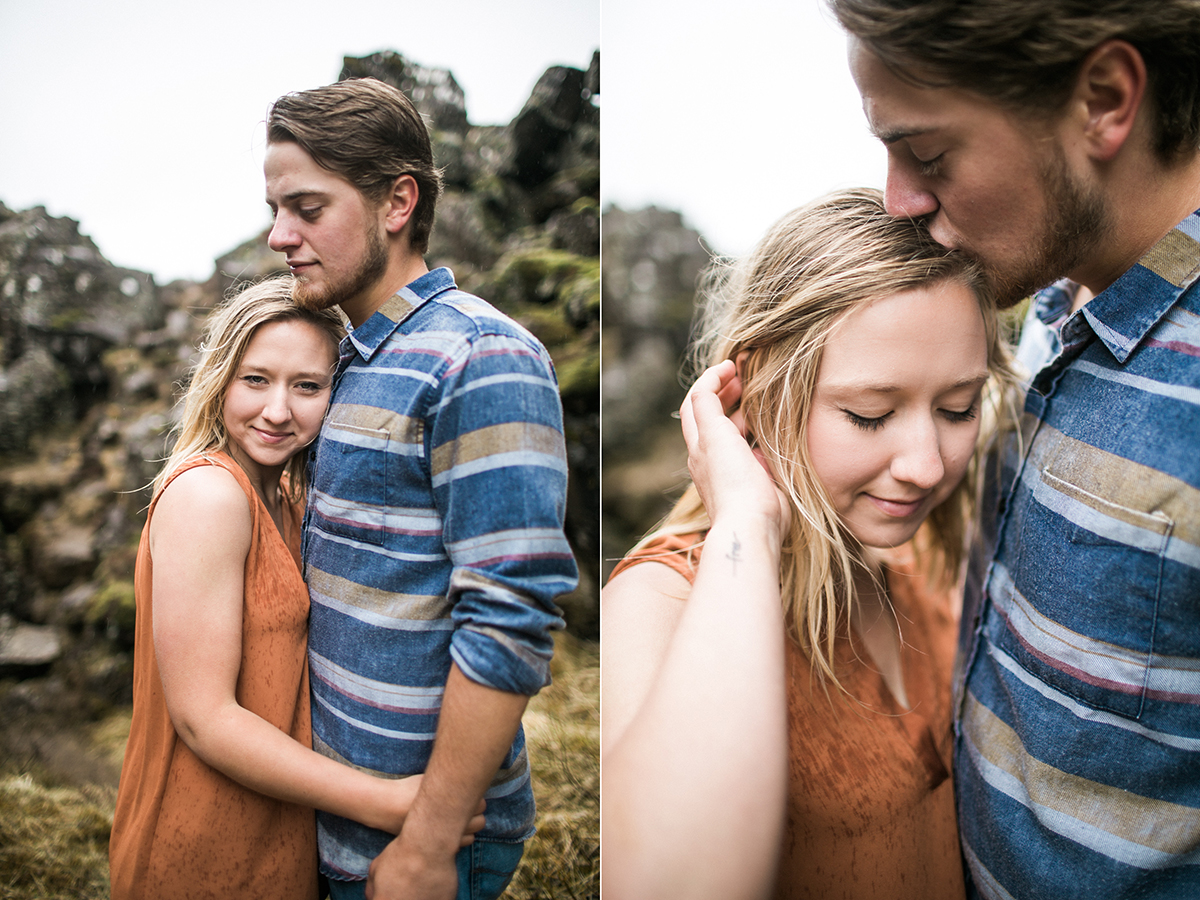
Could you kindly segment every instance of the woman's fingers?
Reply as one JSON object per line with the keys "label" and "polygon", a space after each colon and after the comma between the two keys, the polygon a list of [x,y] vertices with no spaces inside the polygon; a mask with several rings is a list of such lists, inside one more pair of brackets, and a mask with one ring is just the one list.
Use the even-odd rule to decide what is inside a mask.
{"label": "woman's fingers", "polygon": [[679,411],[684,438],[691,450],[698,437],[696,418],[697,414],[697,404],[701,405],[700,415],[704,415],[705,407],[719,406],[719,415],[724,415],[725,407],[720,398],[720,393],[736,375],[736,371],[731,361],[726,361],[704,371],[692,386],[685,397]]}
{"label": "woman's fingers", "polygon": [[[766,456],[752,442],[739,402],[742,394],[742,385],[734,361],[727,360],[706,370],[691,387],[680,411],[680,419],[689,453],[688,470],[711,518],[724,509],[745,511],[758,509],[785,529],[789,518],[788,500],[779,490]],[[731,414],[725,411],[736,406]]]}

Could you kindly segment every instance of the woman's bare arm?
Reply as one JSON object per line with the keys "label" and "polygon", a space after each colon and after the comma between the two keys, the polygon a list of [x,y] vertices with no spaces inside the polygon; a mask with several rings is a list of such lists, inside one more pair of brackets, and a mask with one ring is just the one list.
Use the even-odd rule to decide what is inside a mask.
{"label": "woman's bare arm", "polygon": [[693,586],[662,563],[642,563],[619,574],[604,588],[602,622],[602,837],[605,895],[613,900],[640,898],[759,898],[771,892],[787,802],[787,753],[784,635],[779,595],[779,549],[787,519],[786,506],[735,425],[723,415],[734,366],[730,363],[704,374],[680,410],[690,455],[689,465],[712,522]]}
{"label": "woman's bare arm", "polygon": [[[192,469],[175,478],[160,497],[151,522],[154,644],[168,710],[178,735],[199,758],[246,787],[275,798],[325,810],[392,833],[399,832],[419,783],[419,776],[395,780],[375,778],[320,755],[237,703],[235,692],[242,652],[243,570],[251,542],[252,522],[245,494],[230,473],[216,465]],[[482,816],[475,817],[470,831],[483,827]]]}

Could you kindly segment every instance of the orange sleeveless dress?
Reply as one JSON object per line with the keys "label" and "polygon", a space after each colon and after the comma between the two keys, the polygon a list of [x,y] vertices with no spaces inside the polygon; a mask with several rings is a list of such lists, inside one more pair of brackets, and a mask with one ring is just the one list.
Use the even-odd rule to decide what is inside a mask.
{"label": "orange sleeveless dress", "polygon": [[[957,627],[948,593],[930,590],[918,573],[908,550],[900,547],[889,561],[885,575],[889,596],[899,619],[903,641],[901,662],[910,709],[901,708],[861,647],[846,633],[839,635],[835,649],[835,672],[853,700],[831,687],[828,696],[812,675],[809,661],[794,641],[787,641],[789,776],[787,819],[774,897],[861,900],[962,900],[965,890],[951,777],[951,672]],[[702,547],[695,547],[702,534],[663,537],[620,562],[612,574],[644,561],[662,562],[693,582]]]}
{"label": "orange sleeveless dress", "polygon": [[[316,898],[318,874],[314,810],[275,800],[244,787],[204,763],[179,739],[168,714],[153,646],[152,571],[148,532],[158,497],[154,498],[141,538],[135,570],[136,620],[132,726],[122,770],[110,846],[111,897],[115,900],[199,900],[245,896],[259,900]],[[181,466],[176,475],[196,466],[219,465],[234,474],[247,496],[253,523],[252,540],[245,566],[241,665],[236,688],[237,702],[307,746],[311,744],[307,645],[308,593],[299,571],[300,509],[284,504],[286,544],[242,469],[225,453],[211,453],[209,459],[196,458]]]}

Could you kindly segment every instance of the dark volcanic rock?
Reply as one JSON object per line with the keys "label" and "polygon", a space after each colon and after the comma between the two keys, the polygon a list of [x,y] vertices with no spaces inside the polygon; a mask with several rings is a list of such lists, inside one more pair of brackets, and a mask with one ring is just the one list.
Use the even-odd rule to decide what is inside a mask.
{"label": "dark volcanic rock", "polygon": [[15,213],[0,204],[0,455],[26,451],[34,434],[75,421],[108,390],[107,375],[100,360],[106,348],[133,341],[135,334],[162,324],[155,283],[149,274],[114,266],[104,259],[90,238],[80,234],[76,220],[49,216],[43,207]]}

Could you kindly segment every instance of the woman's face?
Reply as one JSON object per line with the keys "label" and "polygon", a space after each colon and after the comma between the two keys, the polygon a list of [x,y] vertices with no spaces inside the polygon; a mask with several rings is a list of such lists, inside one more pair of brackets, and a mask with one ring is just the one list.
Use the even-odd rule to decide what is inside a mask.
{"label": "woman's face", "polygon": [[980,391],[987,378],[987,342],[981,310],[972,291],[960,282],[951,280],[885,297],[850,312],[829,337],[823,353],[808,424],[808,449],[815,471],[850,533],[865,547],[893,547],[910,539],[933,508],[946,499],[965,475],[978,436]]}
{"label": "woman's face", "polygon": [[230,453],[247,470],[251,466],[266,468],[282,467],[297,452],[317,437],[330,395],[332,372],[336,359],[330,340],[320,328],[308,322],[286,320],[267,323],[259,327],[249,342],[242,360],[226,390],[222,416],[230,439]]}

